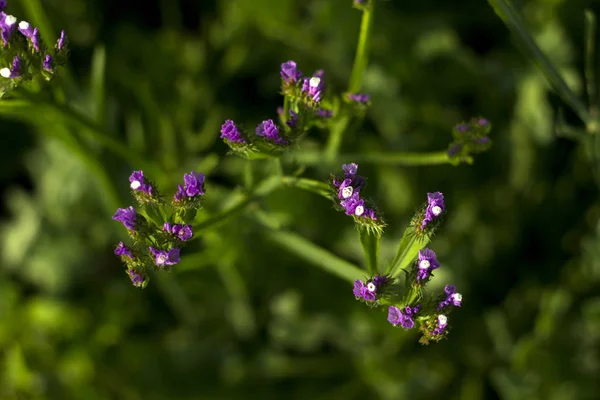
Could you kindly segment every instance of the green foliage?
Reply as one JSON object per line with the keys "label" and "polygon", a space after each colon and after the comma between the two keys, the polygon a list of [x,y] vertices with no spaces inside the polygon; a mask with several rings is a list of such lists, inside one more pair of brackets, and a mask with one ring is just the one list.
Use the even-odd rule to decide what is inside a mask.
{"label": "green foliage", "polygon": [[[521,5],[501,0],[486,2],[398,2],[374,0],[368,61],[360,90],[372,96],[364,117],[338,119],[332,137],[324,126],[311,127],[293,153],[282,156],[280,164],[225,155],[230,149],[217,138],[225,118],[250,126],[277,115],[280,63],[293,59],[308,72],[322,67],[336,93],[348,91],[363,13],[345,1],[235,0],[218,2],[146,1],[147,18],[129,2],[75,0],[9,1],[10,13],[37,25],[48,44],[63,27],[70,37],[71,61],[51,93],[24,92],[0,102],[3,215],[0,230],[0,399],[247,399],[413,398],[594,399],[600,391],[598,347],[600,343],[600,209],[598,201],[600,147],[593,70],[598,70],[594,52],[584,51],[595,31],[584,25],[584,2],[532,0]],[[366,267],[393,265],[406,226],[427,193],[440,190],[446,197],[446,218],[429,245],[442,263],[429,286],[441,292],[445,283],[456,283],[465,299],[448,339],[425,348],[417,343],[418,332],[401,332],[352,298],[352,280],[366,278]],[[129,206],[127,175],[141,168],[166,193],[173,193],[184,172],[195,170],[207,173],[207,191],[193,225],[198,238],[187,246],[176,269],[155,277],[144,291],[131,286],[112,250],[122,236],[122,226],[110,219],[116,208]],[[362,241],[368,250],[380,246],[379,260],[365,257],[352,219],[334,210],[323,184],[331,172],[348,162],[358,162],[369,181],[369,194],[385,214],[386,230],[378,243]],[[480,114],[493,123],[493,148],[474,157],[473,165],[452,166],[446,151],[454,125]],[[566,131],[573,140],[556,137]],[[416,246],[404,241],[407,253]]]}

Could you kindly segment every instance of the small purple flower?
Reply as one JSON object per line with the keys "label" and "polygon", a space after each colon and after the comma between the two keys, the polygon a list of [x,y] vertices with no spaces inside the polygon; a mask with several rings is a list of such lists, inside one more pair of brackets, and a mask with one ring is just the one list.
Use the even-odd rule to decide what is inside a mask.
{"label": "small purple flower", "polygon": [[346,215],[352,215],[361,216],[365,211],[364,200],[360,198],[359,193],[355,191],[351,196],[341,201],[340,204],[345,210]]}
{"label": "small purple flower", "polygon": [[186,192],[184,187],[182,186],[184,185],[178,185],[178,187],[177,191],[174,196],[174,200],[175,202],[179,202],[183,200],[186,196]]}
{"label": "small purple flower", "polygon": [[484,127],[488,126],[489,125],[489,121],[486,119],[482,118],[477,121],[477,122],[479,126]]}
{"label": "small purple flower", "polygon": [[257,126],[256,131],[256,135],[264,137],[272,141],[277,144],[287,144],[287,142],[279,136],[279,132],[273,120],[266,120]]}
{"label": "small purple flower", "polygon": [[306,94],[311,100],[317,103],[321,100],[323,91],[325,87],[324,83],[323,74],[316,74],[310,78],[304,78],[302,92]]}
{"label": "small purple flower", "polygon": [[52,72],[54,68],[53,65],[53,60],[51,56],[50,55],[46,55],[43,62],[43,67],[46,71],[51,72]]}
{"label": "small purple flower", "polygon": [[5,78],[17,78],[21,76],[22,76],[21,59],[19,56],[15,56],[13,60],[12,68],[4,68],[0,69],[0,76],[1,76]]}
{"label": "small purple flower", "polygon": [[388,320],[392,325],[396,326],[401,325],[405,329],[412,329],[415,325],[413,318],[418,312],[421,307],[418,305],[414,307],[407,306],[402,310],[395,306],[390,306],[388,309]]}
{"label": "small purple flower", "polygon": [[443,212],[445,207],[444,198],[443,194],[440,192],[436,192],[432,193],[428,193],[428,205],[426,209],[425,214],[423,221],[421,225],[421,229],[423,229],[431,222],[439,216]]}
{"label": "small purple flower", "polygon": [[362,217],[369,218],[372,220],[378,220],[374,210],[372,209],[366,208]]}
{"label": "small purple flower", "polygon": [[352,179],[347,178],[339,185],[338,198],[341,199],[346,199],[352,196],[354,192],[354,188],[352,186]]}
{"label": "small purple flower", "polygon": [[375,301],[383,288],[388,282],[388,278],[384,276],[377,275],[370,280],[366,282],[357,279],[354,283],[353,294],[357,299],[361,299],[367,301]]}
{"label": "small purple flower", "polygon": [[180,248],[173,248],[167,251],[154,249],[153,247],[149,247],[150,252],[155,256],[155,264],[158,266],[166,266],[178,264],[180,260]]}
{"label": "small purple flower", "polygon": [[295,62],[291,60],[281,64],[281,69],[280,73],[285,82],[289,84],[294,83],[301,78],[302,74],[297,68],[297,66]]}
{"label": "small purple flower", "polygon": [[238,129],[235,124],[233,120],[226,120],[224,124],[222,125],[221,130],[221,138],[226,140],[232,143],[246,143],[245,139],[241,135]]}
{"label": "small purple flower", "polygon": [[418,266],[417,281],[420,282],[427,279],[431,276],[432,271],[440,267],[439,263],[436,258],[436,254],[430,249],[424,249],[419,251],[418,258]]}
{"label": "small purple flower", "polygon": [[352,93],[347,95],[349,100],[359,103],[363,104],[367,104],[370,99],[370,95],[366,94],[357,93],[353,94]]}
{"label": "small purple flower", "polygon": [[448,319],[446,315],[440,314],[437,318],[437,325],[435,329],[430,333],[433,335],[440,335],[444,332],[446,328],[448,323]]}
{"label": "small purple flower", "polygon": [[457,144],[452,145],[448,151],[448,156],[451,157],[455,156],[458,153],[462,150],[463,145],[459,143]]}
{"label": "small purple flower", "polygon": [[64,29],[63,31],[62,29],[61,34],[57,42],[56,47],[58,51],[62,50],[66,44],[67,40],[66,35]]}
{"label": "small purple flower", "polygon": [[286,126],[287,124],[290,128],[294,128],[297,126],[298,118],[298,114],[292,110],[289,110],[290,115],[290,119],[286,121]]}
{"label": "small purple flower", "polygon": [[470,126],[468,124],[462,123],[460,123],[455,126],[456,131],[461,133],[465,133],[469,131],[470,130]]}
{"label": "small purple flower", "polygon": [[130,230],[135,230],[136,220],[137,214],[134,208],[131,206],[125,209],[119,208],[114,215],[112,219],[123,223],[126,228]]}
{"label": "small purple flower", "polygon": [[204,185],[205,177],[203,173],[197,173],[193,171],[188,174],[184,174],[185,192],[188,197],[192,197],[204,195]]}
{"label": "small purple flower", "polygon": [[126,272],[130,278],[132,283],[135,287],[142,287],[147,278],[147,277],[142,274],[138,273],[135,269],[131,268],[129,268]]}
{"label": "small purple flower", "polygon": [[446,294],[446,299],[439,303],[437,310],[440,310],[452,304],[454,307],[460,307],[462,303],[462,295],[456,292],[456,289],[454,285],[446,285],[444,290]]}
{"label": "small purple flower", "polygon": [[489,142],[489,138],[487,137],[480,137],[482,138],[478,138],[472,141],[475,143],[478,144],[487,144]]}
{"label": "small purple flower", "polygon": [[8,15],[3,12],[0,12],[0,25],[1,35],[4,47],[7,47],[11,37],[17,25],[17,18],[11,15]]}
{"label": "small purple flower", "polygon": [[0,0],[0,11],[4,10],[6,8],[7,4],[7,0]]}
{"label": "small purple flower", "polygon": [[26,21],[20,21],[18,25],[18,29],[27,39],[31,39],[33,35],[33,32],[34,28]]}
{"label": "small purple flower", "polygon": [[32,45],[36,52],[39,52],[40,50],[40,36],[38,28],[36,27],[33,31],[32,35],[31,40]]}
{"label": "small purple flower", "polygon": [[358,165],[355,163],[350,163],[348,164],[343,164],[342,167],[343,172],[346,174],[346,177],[352,176],[356,175],[358,169]]}
{"label": "small purple flower", "polygon": [[132,190],[145,193],[151,196],[152,194],[152,187],[150,184],[146,183],[143,171],[135,171],[130,175],[129,179],[130,183],[130,187]]}
{"label": "small purple flower", "polygon": [[116,256],[133,258],[133,255],[130,249],[122,242],[120,242],[117,246],[114,251],[114,253]]}
{"label": "small purple flower", "polygon": [[333,115],[333,110],[329,110],[321,108],[320,107],[317,111],[317,115],[322,118],[331,118]]}
{"label": "small purple flower", "polygon": [[177,236],[180,240],[185,241],[189,240],[192,236],[193,234],[191,225],[185,225],[177,224],[172,227],[171,232],[172,233]]}

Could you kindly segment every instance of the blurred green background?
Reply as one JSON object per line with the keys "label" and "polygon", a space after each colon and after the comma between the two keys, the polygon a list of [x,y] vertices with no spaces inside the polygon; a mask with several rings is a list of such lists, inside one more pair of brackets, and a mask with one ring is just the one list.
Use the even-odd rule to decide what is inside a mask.
{"label": "blurred green background", "polygon": [[[0,180],[2,203],[0,278],[0,398],[5,399],[510,399],[595,399],[600,391],[600,267],[598,167],[591,142],[558,138],[556,121],[559,110],[573,126],[581,125],[511,39],[505,26],[485,1],[377,1],[370,64],[363,84],[373,101],[362,127],[344,138],[342,153],[374,151],[439,151],[447,148],[453,124],[481,114],[493,123],[493,149],[476,157],[475,165],[414,167],[362,163],[361,170],[369,179],[368,190],[389,224],[382,241],[382,260],[390,262],[406,224],[430,191],[444,192],[449,216],[431,244],[443,264],[429,289],[455,283],[464,296],[463,308],[454,314],[449,339],[426,347],[417,344],[418,333],[391,328],[383,311],[372,311],[352,298],[351,285],[309,264],[269,240],[250,212],[202,234],[202,240],[187,248],[172,274],[156,276],[145,290],[132,287],[112,249],[126,233],[111,217],[116,208],[130,205],[127,176],[143,166],[113,154],[60,112],[43,105],[0,106]],[[209,175],[204,214],[210,216],[242,185],[246,161],[230,155],[217,135],[225,118],[250,126],[274,116],[279,104],[279,64],[292,58],[307,73],[324,67],[329,86],[344,91],[350,75],[361,17],[348,0],[246,0],[206,1],[10,0],[9,13],[39,25],[45,20],[55,36],[64,28],[71,40],[71,67],[63,82],[69,104],[104,128],[123,148],[143,154],[145,162],[163,173],[155,177],[164,193],[171,193],[184,172],[195,169]],[[324,199],[295,189],[278,190],[260,202],[272,222],[291,229],[340,256],[363,266],[362,252],[352,222]],[[572,88],[583,97],[584,8],[598,5],[580,0],[518,1],[532,34]],[[328,133],[315,130],[306,138],[305,147],[320,147]],[[326,180],[331,166],[308,167],[306,177]],[[257,161],[255,174],[265,166]]]}

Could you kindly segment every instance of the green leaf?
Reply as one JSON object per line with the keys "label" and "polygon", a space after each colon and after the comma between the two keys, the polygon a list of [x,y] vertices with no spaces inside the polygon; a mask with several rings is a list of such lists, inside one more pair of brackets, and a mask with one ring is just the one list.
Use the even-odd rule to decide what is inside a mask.
{"label": "green leaf", "polygon": [[416,258],[418,254],[418,252],[426,246],[430,239],[427,235],[419,238],[415,235],[414,228],[408,227],[401,239],[395,258],[387,269],[386,274],[389,274],[394,277],[398,276],[402,270],[409,266]]}
{"label": "green leaf", "polygon": [[367,266],[367,270],[370,277],[378,274],[378,260],[380,244],[380,236],[375,234],[371,234],[366,228],[359,227],[359,235],[360,241],[362,245],[365,256]]}

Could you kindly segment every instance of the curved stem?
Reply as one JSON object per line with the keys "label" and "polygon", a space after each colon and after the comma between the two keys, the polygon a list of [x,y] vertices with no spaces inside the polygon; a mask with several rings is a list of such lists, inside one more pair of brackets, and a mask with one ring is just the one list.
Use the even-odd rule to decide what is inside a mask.
{"label": "curved stem", "polygon": [[351,75],[348,91],[352,93],[359,91],[362,86],[363,77],[368,63],[368,55],[371,27],[373,19],[373,13],[375,2],[375,0],[371,0],[369,7],[364,9],[362,17],[360,31],[355,58]]}
{"label": "curved stem", "polygon": [[286,161],[292,161],[307,165],[323,165],[332,166],[346,162],[369,163],[380,165],[393,165],[412,166],[448,164],[450,161],[446,151],[421,153],[388,153],[382,152],[347,154],[341,154],[331,160],[326,160],[323,152],[313,151],[295,153],[283,158]]}

